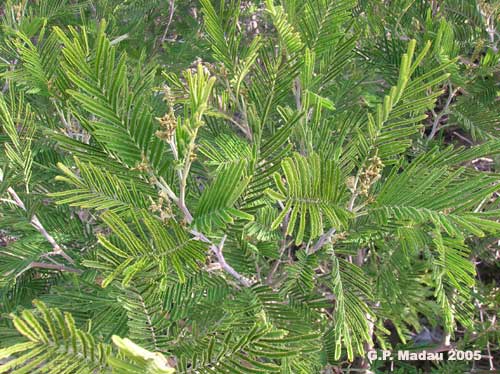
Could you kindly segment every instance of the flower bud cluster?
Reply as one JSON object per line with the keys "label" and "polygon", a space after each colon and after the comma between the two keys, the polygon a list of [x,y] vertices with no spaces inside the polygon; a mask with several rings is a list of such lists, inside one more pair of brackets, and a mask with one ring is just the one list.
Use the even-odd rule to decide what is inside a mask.
{"label": "flower bud cluster", "polygon": [[156,118],[160,125],[160,130],[156,131],[155,135],[159,138],[168,142],[171,140],[175,132],[177,125],[177,120],[174,113],[172,109],[161,118]]}
{"label": "flower bud cluster", "polygon": [[369,159],[370,163],[365,170],[361,173],[360,178],[360,194],[368,197],[368,193],[371,186],[380,178],[382,169],[384,165],[378,155],[376,155]]}
{"label": "flower bud cluster", "polygon": [[149,208],[151,211],[155,213],[155,212],[160,214],[160,218],[163,222],[167,222],[172,216],[172,212],[170,204],[170,200],[166,194],[162,190],[159,194],[158,202],[153,202],[155,201],[151,200],[151,204]]}

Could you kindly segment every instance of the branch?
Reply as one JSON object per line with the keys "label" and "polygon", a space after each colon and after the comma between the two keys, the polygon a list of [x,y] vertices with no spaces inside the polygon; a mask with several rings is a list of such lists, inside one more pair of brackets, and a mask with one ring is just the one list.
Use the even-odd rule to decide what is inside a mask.
{"label": "branch", "polygon": [[209,244],[210,245],[210,249],[215,255],[221,268],[225,271],[231,275],[241,284],[245,287],[250,287],[251,285],[250,281],[247,278],[240,274],[231,266],[226,262],[224,257],[222,251],[227,235],[224,235],[219,245],[218,246],[212,243],[213,242],[203,234],[193,229],[190,231],[197,239]]}
{"label": "branch", "polygon": [[[59,255],[66,259],[69,263],[74,264],[75,262],[70,256],[65,253],[55,240],[47,231],[42,224],[37,216],[33,215],[30,222],[33,227],[50,243],[54,250],[47,255]],[[18,207],[27,212],[27,210],[23,202],[12,187],[9,187],[7,190],[12,199],[8,201],[14,203]]]}
{"label": "branch", "polygon": [[[185,200],[187,179],[187,175],[189,172],[191,162],[190,161],[190,155],[194,147],[194,140],[189,144],[188,152],[185,158],[185,162],[183,170],[178,169],[177,172],[179,180],[179,184],[180,192],[179,197],[174,200],[179,208],[183,213],[185,218],[188,223],[191,223],[193,219],[192,215],[187,207]],[[179,157],[175,137],[173,137],[166,143],[168,143],[172,151],[175,160],[179,162]]]}
{"label": "branch", "polygon": [[[240,102],[239,97],[236,96],[232,89],[230,82],[225,78],[225,84],[227,89],[227,93],[229,94],[231,98],[236,104],[237,113],[241,114],[241,119],[243,123],[241,123],[233,119],[231,115],[227,115],[227,119],[231,122],[236,125],[239,130],[242,131],[246,138],[250,141],[253,139],[252,130],[249,124],[246,106]],[[222,114],[225,111],[221,110]]]}
{"label": "branch", "polygon": [[302,110],[301,93],[302,88],[301,87],[301,83],[299,78],[296,78],[294,81],[293,91],[297,110],[300,111]]}
{"label": "branch", "polygon": [[[9,88],[9,81],[7,77],[6,80],[1,92],[3,93],[1,94],[5,94]],[[18,63],[18,59],[17,58],[13,60],[11,65],[9,69],[11,71],[13,71],[14,70],[17,63]]]}
{"label": "branch", "polygon": [[360,171],[359,170],[354,180],[353,186],[352,189],[352,194],[348,204],[348,210],[352,212],[353,211],[355,202],[358,195],[359,194],[357,189],[359,180],[359,175]]}
{"label": "branch", "polygon": [[[491,371],[495,370],[495,368],[493,358],[491,351],[490,343],[489,339],[487,339],[486,348],[488,354],[488,358],[490,369]],[[480,316],[480,321],[483,326],[484,329],[485,325],[485,321],[484,316],[483,306],[480,301],[476,298],[475,303],[477,306],[479,310]],[[480,273],[479,272],[476,266],[475,266],[478,279],[481,281]]]}
{"label": "branch", "polygon": [[431,131],[428,137],[428,140],[430,140],[435,136],[439,129],[440,120],[441,120],[444,115],[448,114],[448,110],[451,103],[456,94],[459,90],[460,88],[458,87],[454,90],[452,90],[452,86],[450,82],[448,86],[449,95],[447,100],[445,104],[440,113],[436,115],[435,113],[435,116]]}
{"label": "branch", "polygon": [[251,285],[250,281],[242,275],[240,274],[232,267],[226,262],[224,257],[222,253],[222,249],[224,245],[227,235],[224,235],[219,245],[211,244],[210,248],[217,258],[220,265],[225,271],[231,275],[237,280],[245,287],[250,287]]}
{"label": "branch", "polygon": [[[289,245],[293,243],[293,240],[287,243],[287,228],[290,216],[290,211],[286,213],[286,214],[282,224],[282,232],[283,238],[281,241],[279,258],[275,261],[266,279],[266,283],[270,285],[272,283],[274,275],[278,269],[280,264],[281,264],[282,260],[281,260],[285,252]],[[284,210],[284,205],[280,202],[278,202],[282,210]]]}
{"label": "branch", "polygon": [[315,244],[306,251],[307,255],[311,255],[313,254],[322,248],[331,238],[334,234],[335,234],[336,230],[335,228],[332,228],[325,233],[321,235]]}
{"label": "branch", "polygon": [[496,43],[495,40],[495,36],[499,34],[498,33],[495,28],[495,17],[493,12],[490,13],[492,14],[487,14],[486,10],[482,9],[478,2],[478,7],[481,14],[485,19],[485,22],[486,26],[485,30],[488,34],[491,47],[494,53],[498,53],[498,48]]}
{"label": "branch", "polygon": [[155,185],[161,190],[166,193],[169,198],[173,200],[177,205],[179,200],[179,199],[172,190],[162,177],[159,179],[151,173],[150,176],[153,180]]}
{"label": "branch", "polygon": [[224,118],[232,123],[244,134],[247,139],[252,140],[252,135],[250,130],[249,127],[244,125],[239,122],[231,115],[221,110],[220,111],[223,115],[224,113]]}
{"label": "branch", "polygon": [[169,17],[165,30],[161,39],[161,43],[164,43],[167,37],[168,31],[172,21],[175,9],[175,0],[170,0],[169,3]]}
{"label": "branch", "polygon": [[124,35],[119,36],[111,41],[110,40],[110,45],[114,45],[120,43],[120,42],[129,38],[129,34],[128,33],[122,34]]}
{"label": "branch", "polygon": [[293,242],[293,240],[286,242],[286,239],[283,239],[282,244],[280,249],[280,253],[279,257],[274,263],[267,277],[266,278],[266,283],[270,285],[273,283],[273,278],[280,265],[282,262],[282,258],[284,254],[287,249]]}
{"label": "branch", "polygon": [[[370,339],[369,341],[365,341],[363,345],[364,351],[367,352],[372,350],[373,348],[373,337],[376,317],[372,316],[368,313],[364,316],[366,316],[368,327],[368,332]],[[360,368],[365,369],[367,374],[371,373],[375,373],[371,370],[371,362],[365,358],[363,358],[361,362]],[[380,304],[380,302],[376,302],[374,307],[378,307]]]}
{"label": "branch", "polygon": [[[173,192],[163,179],[160,181],[155,177],[156,185],[166,192],[174,201],[182,212],[187,223],[189,224],[193,222],[193,217],[188,208],[185,201],[187,181],[188,176],[192,162],[191,157],[191,153],[194,151],[197,128],[192,137],[187,149],[182,170],[178,170],[180,194],[178,198]],[[225,234],[219,246],[216,245],[202,233],[192,229],[190,232],[199,240],[209,244],[211,250],[216,256],[220,266],[223,270],[230,274],[244,286],[248,288],[251,284],[250,281],[240,274],[226,262],[222,252],[222,248],[227,237]],[[167,142],[170,146],[175,160],[178,161],[179,157],[174,138]]]}
{"label": "branch", "polygon": [[10,199],[0,198],[0,202],[8,203],[10,204],[17,205],[15,201]]}
{"label": "branch", "polygon": [[185,202],[186,192],[187,180],[190,170],[192,162],[191,155],[194,151],[196,144],[195,144],[198,128],[197,128],[192,136],[185,155],[184,158],[184,164],[182,172],[182,177],[180,181],[179,206],[179,207],[183,212],[188,223],[192,222],[193,218],[187,207]]}
{"label": "branch", "polygon": [[62,272],[68,272],[77,274],[81,274],[83,270],[73,268],[58,264],[53,264],[38,262],[31,262],[28,266],[19,272],[16,276],[17,277],[18,277],[25,272],[30,269],[36,268],[43,269],[56,270]]}

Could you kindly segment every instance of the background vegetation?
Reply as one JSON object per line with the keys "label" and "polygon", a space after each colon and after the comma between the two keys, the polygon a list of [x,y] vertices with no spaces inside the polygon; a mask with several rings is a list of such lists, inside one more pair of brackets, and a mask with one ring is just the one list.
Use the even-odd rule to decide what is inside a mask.
{"label": "background vegetation", "polygon": [[[255,1],[7,0],[0,4],[0,306],[0,373],[335,373],[342,372],[456,373],[498,369],[499,343],[498,312],[500,97],[500,5],[499,1],[447,0],[438,1],[310,0]],[[379,349],[446,352],[452,349],[481,350],[481,360],[430,362],[368,362],[366,352]]]}

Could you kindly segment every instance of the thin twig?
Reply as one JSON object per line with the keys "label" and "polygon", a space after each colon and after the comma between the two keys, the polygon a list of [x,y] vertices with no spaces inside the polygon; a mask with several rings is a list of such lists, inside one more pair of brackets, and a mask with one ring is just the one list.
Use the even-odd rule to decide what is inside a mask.
{"label": "thin twig", "polygon": [[251,285],[250,281],[242,275],[240,274],[226,262],[224,257],[222,253],[222,249],[224,245],[227,235],[224,235],[219,245],[216,245],[208,238],[202,233],[194,229],[189,231],[195,236],[195,238],[206,243],[210,244],[210,249],[216,256],[219,264],[221,268],[227,272],[240,282],[243,286],[248,287]]}
{"label": "thin twig", "polygon": [[[365,352],[370,352],[373,348],[373,338],[375,323],[375,318],[377,318],[373,316],[368,313],[366,316],[368,328],[368,333],[370,337],[370,341],[366,341],[364,344],[364,348]],[[361,364],[361,368],[366,370],[366,374],[371,374],[375,373],[371,370],[371,362],[365,358],[363,358]],[[378,307],[380,304],[380,302],[376,302],[374,307]]]}
{"label": "thin twig", "polygon": [[111,41],[110,40],[110,45],[114,45],[120,43],[120,42],[129,38],[129,34],[127,33],[120,36],[119,36]]}
{"label": "thin twig", "polygon": [[10,199],[0,198],[0,202],[7,203],[15,205],[17,205],[15,201]]}
{"label": "thin twig", "polygon": [[226,262],[224,257],[222,251],[225,241],[228,236],[224,235],[219,245],[211,244],[210,248],[217,258],[220,265],[225,271],[231,275],[237,280],[245,287],[250,287],[251,285],[250,281],[242,275],[240,274],[232,267]]}
{"label": "thin twig", "polygon": [[[351,212],[356,211],[355,207],[355,203],[358,196],[359,196],[358,185],[360,178],[360,169],[358,172],[354,180],[351,197],[348,203],[347,209]],[[368,314],[366,316],[368,323],[368,334],[370,338],[370,341],[366,341],[363,346],[366,353],[367,352],[374,348],[373,347],[373,338],[375,321],[374,319],[375,317]],[[360,368],[366,374],[372,374],[373,372],[371,369],[371,362],[366,359],[367,358],[362,358]],[[358,250],[356,258],[356,262],[359,266],[363,265],[366,254],[363,248]],[[353,260],[352,256],[349,256],[349,262],[352,264]],[[377,301],[374,305],[376,307],[381,303]]]}
{"label": "thin twig", "polygon": [[239,99],[233,92],[230,82],[226,79],[224,80],[227,91],[231,98],[236,104],[237,113],[239,113],[241,117],[242,123],[230,118],[232,116],[227,116],[230,122],[234,123],[240,131],[242,131],[246,138],[250,141],[253,139],[252,130],[249,124],[246,105],[242,104]]}
{"label": "thin twig", "polygon": [[428,137],[428,140],[430,140],[435,136],[439,129],[440,119],[441,121],[442,117],[448,114],[448,110],[451,103],[456,94],[459,90],[460,88],[458,87],[454,90],[452,90],[452,85],[450,82],[448,86],[449,95],[447,100],[445,104],[440,113],[436,115],[434,111],[434,121],[432,126],[431,131]]}
{"label": "thin twig", "polygon": [[301,93],[301,83],[299,78],[297,78],[294,80],[294,84],[293,88],[295,101],[297,110],[300,111],[302,110]]}
{"label": "thin twig", "polygon": [[286,250],[293,242],[293,240],[286,242],[286,240],[283,240],[280,250],[280,254],[278,259],[275,261],[267,277],[266,278],[266,283],[270,285],[271,284],[273,283],[273,279],[274,275],[278,269],[280,264],[282,263],[282,258]]}
{"label": "thin twig", "polygon": [[313,246],[307,250],[307,255],[311,255],[315,253],[323,247],[331,238],[334,234],[335,234],[336,230],[335,228],[331,228],[331,229],[319,237],[319,238]]}
{"label": "thin twig", "polygon": [[173,200],[177,205],[179,200],[179,199],[175,194],[168,184],[167,184],[161,176],[159,179],[154,176],[151,175],[151,177],[154,181],[154,184],[161,190],[166,193],[169,198]]}
{"label": "thin twig", "polygon": [[38,262],[31,262],[29,265],[16,275],[17,278],[19,276],[28,270],[31,269],[37,268],[42,269],[55,270],[63,272],[68,272],[77,274],[81,274],[82,270],[69,267],[63,265]]}
{"label": "thin twig", "polygon": [[248,127],[240,123],[230,115],[221,111],[225,116],[224,115],[224,119],[226,119],[235,125],[250,141],[251,139],[251,133]]}
{"label": "thin twig", "polygon": [[[33,227],[50,243],[54,250],[48,254],[51,255],[59,255],[66,259],[69,263],[74,264],[75,262],[70,256],[65,253],[52,236],[47,231],[42,224],[36,215],[33,215],[30,222]],[[8,187],[7,191],[11,197],[14,204],[23,210],[27,212],[25,205],[12,187]]]}
{"label": "thin twig", "polygon": [[183,212],[186,220],[189,224],[193,221],[193,217],[190,212],[186,205],[186,200],[185,202],[186,194],[187,180],[190,170],[192,164],[192,160],[191,156],[194,151],[196,145],[195,142],[198,130],[196,128],[187,149],[186,153],[184,157],[184,167],[183,165],[179,189],[180,187],[178,206]]}
{"label": "thin twig", "polygon": [[[167,194],[167,195],[179,208],[182,211],[187,223],[192,223],[193,218],[185,203],[185,184],[184,184],[184,188],[182,188],[180,196],[183,196],[182,199],[176,195],[170,187],[164,180],[161,176],[160,179],[153,176],[154,184],[161,190]],[[184,179],[184,183],[185,183],[184,177],[181,181],[181,186]]]}
{"label": "thin twig", "polygon": [[[10,85],[8,78],[6,78],[6,81],[2,89],[2,93],[5,94],[9,88],[9,83]],[[12,71],[14,70],[16,65],[18,61],[17,57],[16,59],[14,59],[11,66],[10,67],[10,71]]]}
{"label": "thin twig", "polygon": [[163,35],[161,39],[161,43],[164,43],[167,37],[169,28],[173,19],[173,17],[175,9],[175,0],[170,0],[169,3],[169,18],[165,29]]}
{"label": "thin twig", "polygon": [[470,145],[474,145],[474,143],[470,140],[464,136],[455,131],[453,131],[453,135],[455,135],[456,136]]}
{"label": "thin twig", "polygon": [[[189,224],[193,222],[193,217],[188,208],[185,199],[186,195],[187,179],[192,162],[191,155],[195,148],[195,142],[197,130],[195,130],[187,149],[182,170],[178,171],[180,192],[178,198],[168,185],[162,178],[158,179],[154,177],[156,185],[161,189],[166,192],[169,197],[174,201],[182,212],[187,223]],[[209,244],[210,250],[215,254],[221,268],[240,282],[243,286],[248,287],[251,285],[250,281],[240,274],[226,262],[222,252],[222,248],[226,239],[226,235],[225,234],[219,246],[215,245],[211,240],[202,233],[194,229],[190,231],[195,237],[195,238]],[[178,161],[179,157],[174,138],[168,142],[171,148],[174,158]]]}
{"label": "thin twig", "polygon": [[[491,351],[491,349],[489,339],[488,339],[486,344],[486,348],[489,360],[490,370],[490,371],[494,371],[495,369],[493,358]],[[483,325],[484,325],[484,315],[482,306],[479,305],[479,301],[478,304],[478,305],[480,313],[480,320]]]}
{"label": "thin twig", "polygon": [[[274,275],[278,269],[282,261],[282,258],[286,250],[293,241],[293,240],[287,243],[287,228],[290,216],[290,210],[285,215],[285,217],[282,223],[282,233],[283,237],[281,241],[280,248],[280,254],[278,259],[274,263],[266,279],[266,284],[272,284],[273,279]],[[278,204],[283,211],[285,208],[282,202],[279,201]]]}
{"label": "thin twig", "polygon": [[[490,367],[490,371],[494,371],[495,369],[493,358],[491,351],[489,339],[487,339],[486,348]],[[476,298],[475,302],[478,308],[479,308],[480,316],[480,321],[484,328],[485,325],[483,308],[479,300]],[[476,271],[477,275],[479,281],[481,281],[480,273],[478,272],[476,267]]]}
{"label": "thin twig", "polygon": [[484,21],[486,26],[485,30],[488,34],[490,43],[490,45],[494,53],[498,53],[498,48],[496,43],[495,40],[495,36],[499,34],[498,33],[495,28],[495,16],[493,13],[489,14],[483,9],[481,9],[479,2],[477,5],[481,14],[485,19]]}
{"label": "thin twig", "polygon": [[359,180],[359,171],[355,178],[352,190],[352,194],[347,207],[349,211],[353,211],[355,202],[358,195],[357,187]]}

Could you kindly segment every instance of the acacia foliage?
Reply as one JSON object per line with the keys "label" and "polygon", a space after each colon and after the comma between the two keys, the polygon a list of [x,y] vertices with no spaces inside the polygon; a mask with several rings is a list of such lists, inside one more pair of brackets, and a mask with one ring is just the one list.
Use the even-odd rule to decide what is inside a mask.
{"label": "acacia foliage", "polygon": [[[495,350],[496,326],[487,319],[496,306],[489,284],[477,282],[476,263],[491,261],[492,243],[500,227],[496,199],[499,175],[472,167],[476,162],[498,154],[498,34],[495,28],[499,6],[465,1],[422,2],[400,1],[391,5],[374,1],[328,0],[243,2],[202,0],[198,3],[150,1],[9,1],[2,5],[0,129],[0,227],[6,242],[0,251],[0,372],[25,373],[316,373],[350,366],[368,370],[367,350],[416,347],[422,331],[434,331],[424,344]],[[456,370],[453,362],[436,370]],[[193,64],[190,50],[202,54]]]}

